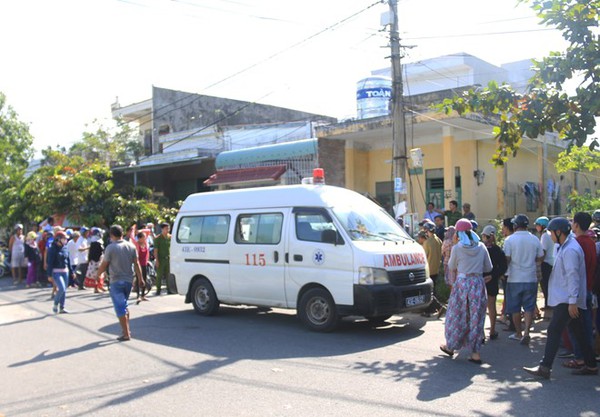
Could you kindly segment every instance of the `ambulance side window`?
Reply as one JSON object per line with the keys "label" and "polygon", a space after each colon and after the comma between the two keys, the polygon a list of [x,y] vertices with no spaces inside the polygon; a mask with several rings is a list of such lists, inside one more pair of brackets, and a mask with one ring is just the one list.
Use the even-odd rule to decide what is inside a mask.
{"label": "ambulance side window", "polygon": [[[307,211],[296,210],[295,211],[295,217],[296,235],[297,239],[303,241],[317,242],[332,243],[327,241],[327,234],[337,235],[337,239],[338,244],[343,244],[343,240],[339,235],[330,217],[322,213],[313,210]],[[335,240],[335,238],[330,238],[330,240]]]}
{"label": "ambulance side window", "polygon": [[258,214],[245,214],[238,217],[236,224],[235,242],[241,244],[278,244],[281,240],[281,236],[283,220],[283,214],[279,213],[262,213]]}
{"label": "ambulance side window", "polygon": [[210,215],[206,216],[195,216],[183,217],[180,222],[177,232],[177,241],[180,243],[218,243],[222,244],[227,242],[230,219],[230,215]]}

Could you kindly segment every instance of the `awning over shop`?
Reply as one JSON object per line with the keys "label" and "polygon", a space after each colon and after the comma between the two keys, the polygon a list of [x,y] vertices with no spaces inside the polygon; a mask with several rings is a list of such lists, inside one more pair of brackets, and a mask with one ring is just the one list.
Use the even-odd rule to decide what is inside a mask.
{"label": "awning over shop", "polygon": [[215,166],[218,169],[248,164],[255,164],[259,162],[285,160],[292,159],[307,155],[316,155],[318,147],[317,139],[306,139],[289,142],[231,151],[222,152],[216,157]]}
{"label": "awning over shop", "polygon": [[276,165],[274,166],[270,166],[224,170],[219,170],[203,183],[206,185],[211,186],[229,184],[242,183],[246,184],[257,183],[275,182],[279,180],[281,176],[285,173],[287,169],[285,165]]}

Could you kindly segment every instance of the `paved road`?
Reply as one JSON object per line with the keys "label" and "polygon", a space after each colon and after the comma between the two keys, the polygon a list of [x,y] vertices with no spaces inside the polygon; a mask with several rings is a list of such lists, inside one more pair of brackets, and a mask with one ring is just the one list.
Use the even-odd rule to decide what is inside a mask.
{"label": "paved road", "polygon": [[120,332],[108,296],[69,289],[67,305],[73,312],[68,315],[52,315],[48,289],[26,289],[13,287],[9,278],[0,281],[0,338],[2,349],[0,360],[0,415],[11,416],[338,416],[469,416],[531,415],[560,416],[600,416],[600,377],[575,377],[557,363],[553,381],[536,382],[521,371],[520,366],[534,364],[539,360],[545,339],[542,331],[547,323],[537,322],[531,346],[523,347],[507,339],[508,333],[502,332],[499,340],[487,344],[482,353],[485,364],[480,367],[466,361],[466,352],[450,360],[437,349],[443,338],[443,321],[423,318],[416,315],[394,316],[384,328],[372,328],[364,321],[344,321],[337,332],[330,334],[313,333],[304,329],[292,312],[281,310],[262,312],[254,308],[222,307],[219,317],[201,318],[177,295],[154,297],[148,302],[131,306],[133,341],[120,343],[114,339]]}

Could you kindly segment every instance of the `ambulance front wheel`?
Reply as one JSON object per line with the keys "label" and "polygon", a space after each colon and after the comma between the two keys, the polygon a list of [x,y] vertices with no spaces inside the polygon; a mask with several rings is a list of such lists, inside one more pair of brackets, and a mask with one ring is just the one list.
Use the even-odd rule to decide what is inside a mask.
{"label": "ambulance front wheel", "polygon": [[200,278],[193,284],[191,301],[196,312],[201,315],[211,316],[217,313],[220,304],[218,300],[212,284],[206,278]]}
{"label": "ambulance front wheel", "polygon": [[330,332],[336,327],[339,317],[333,299],[328,291],[322,288],[312,288],[305,292],[300,299],[298,309],[298,314],[303,323],[311,330],[321,332]]}

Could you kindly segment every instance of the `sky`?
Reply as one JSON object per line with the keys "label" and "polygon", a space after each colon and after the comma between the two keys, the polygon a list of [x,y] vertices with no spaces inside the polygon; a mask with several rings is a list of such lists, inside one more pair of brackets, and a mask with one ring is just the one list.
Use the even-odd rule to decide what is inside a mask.
{"label": "sky", "polygon": [[[388,3],[369,0],[5,0],[0,3],[0,38],[3,44],[0,59],[0,89],[21,120],[29,124],[36,150],[59,145],[67,147],[80,139],[87,126],[96,121],[107,126],[111,124],[111,104],[117,101],[123,106],[151,98],[152,86],[273,105],[345,119],[356,115],[356,82],[374,70],[390,66],[388,38],[380,23],[381,14],[389,10]],[[559,32],[546,29],[528,6],[513,0],[398,0],[399,28],[402,44],[406,46],[403,64],[455,53],[469,53],[496,65],[529,58],[540,58],[555,50],[564,50],[566,45]]]}

